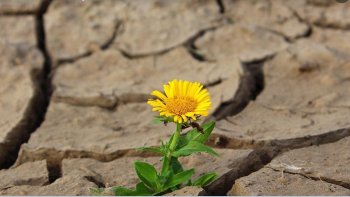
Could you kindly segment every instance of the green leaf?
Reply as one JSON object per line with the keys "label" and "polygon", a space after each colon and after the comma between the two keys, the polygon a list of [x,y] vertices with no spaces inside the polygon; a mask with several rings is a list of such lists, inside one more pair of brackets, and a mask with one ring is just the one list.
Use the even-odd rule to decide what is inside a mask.
{"label": "green leaf", "polygon": [[214,181],[218,176],[216,173],[208,173],[206,174],[205,174],[201,176],[193,182],[192,186],[200,186],[202,187],[207,185]]}
{"label": "green leaf", "polygon": [[135,150],[140,151],[145,151],[152,152],[160,154],[163,154],[163,149],[160,147],[140,147]]}
{"label": "green leaf", "polygon": [[218,153],[217,153],[211,148],[199,142],[195,141],[192,141],[187,144],[187,145],[172,153],[172,156],[178,158],[176,157],[187,156],[193,153],[204,152],[205,152],[212,155],[217,156],[218,156]]}
{"label": "green leaf", "polygon": [[171,159],[170,165],[172,170],[174,174],[177,174],[184,171],[182,166],[180,162],[179,162],[177,158],[173,157]]}
{"label": "green leaf", "polygon": [[197,141],[203,144],[207,141],[215,126],[215,122],[212,121],[207,123],[202,126],[203,130],[203,133],[199,132],[196,128],[189,131],[184,135],[182,135],[180,136],[178,144],[177,149],[181,148],[187,145],[189,142],[193,141]]}
{"label": "green leaf", "polygon": [[198,132],[197,129],[193,129],[189,131],[185,134],[180,136],[179,139],[178,144],[176,150],[177,150],[185,146],[191,141],[192,141],[193,138],[199,135],[200,135],[202,134]]}
{"label": "green leaf", "polygon": [[187,170],[174,175],[175,176],[170,177],[170,178],[165,185],[164,184],[163,191],[164,191],[170,188],[174,187],[178,185],[186,182],[190,180],[195,171],[194,169],[189,169],[191,170]]}
{"label": "green leaf", "polygon": [[154,192],[148,188],[143,182],[141,182],[137,184],[136,187],[136,191],[137,195],[148,196],[152,194]]}
{"label": "green leaf", "polygon": [[115,195],[118,196],[134,196],[136,195],[136,191],[134,190],[122,187],[115,187],[112,189]]}
{"label": "green leaf", "polygon": [[135,162],[134,165],[136,172],[141,181],[147,186],[153,189],[153,190],[157,190],[158,189],[157,178],[157,172],[155,168],[151,165],[145,162],[141,162],[137,161],[139,162]]}
{"label": "green leaf", "polygon": [[170,170],[169,172],[168,160],[170,160],[165,156],[163,156],[162,159],[162,168],[161,175],[164,176],[168,174],[169,174]]}
{"label": "green leaf", "polygon": [[197,136],[192,139],[193,140],[203,143],[205,143],[208,139],[210,135],[215,127],[215,122],[213,121],[209,121],[211,122],[206,123],[202,126],[203,130],[203,133],[205,134],[201,134]]}
{"label": "green leaf", "polygon": [[176,134],[172,134],[169,140],[166,144],[165,147],[169,148],[170,144],[172,144],[172,143],[174,139],[174,135]]}

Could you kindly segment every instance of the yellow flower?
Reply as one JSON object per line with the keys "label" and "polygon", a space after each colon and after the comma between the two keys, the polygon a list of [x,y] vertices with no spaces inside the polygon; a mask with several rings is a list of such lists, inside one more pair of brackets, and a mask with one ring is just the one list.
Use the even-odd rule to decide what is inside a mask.
{"label": "yellow flower", "polygon": [[153,107],[152,111],[159,111],[161,116],[172,117],[174,121],[178,123],[187,122],[189,118],[194,121],[199,116],[207,116],[209,111],[211,107],[211,103],[209,94],[207,90],[202,87],[204,86],[197,82],[192,82],[180,80],[174,80],[163,86],[165,94],[157,90],[155,90],[150,94],[157,97],[157,99],[149,99],[147,103]]}

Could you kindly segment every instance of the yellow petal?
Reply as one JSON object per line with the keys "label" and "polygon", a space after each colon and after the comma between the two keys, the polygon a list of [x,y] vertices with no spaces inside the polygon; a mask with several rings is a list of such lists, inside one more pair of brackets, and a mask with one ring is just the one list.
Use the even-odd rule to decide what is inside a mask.
{"label": "yellow petal", "polygon": [[185,115],[181,115],[182,118],[184,122],[187,122],[188,120],[186,116]]}
{"label": "yellow petal", "polygon": [[151,95],[153,95],[159,98],[164,101],[168,100],[167,99],[167,97],[161,92],[157,90],[153,91],[152,91]]}
{"label": "yellow petal", "polygon": [[174,116],[174,121],[177,122],[178,122],[178,116]]}
{"label": "yellow petal", "polygon": [[169,85],[165,85],[163,86],[164,90],[165,93],[168,98],[173,98],[173,94],[174,96],[172,89],[171,91],[171,87]]}

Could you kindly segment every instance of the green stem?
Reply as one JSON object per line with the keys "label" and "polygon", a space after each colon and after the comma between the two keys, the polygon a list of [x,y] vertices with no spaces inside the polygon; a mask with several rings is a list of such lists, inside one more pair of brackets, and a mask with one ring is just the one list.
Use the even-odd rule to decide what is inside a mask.
{"label": "green stem", "polygon": [[167,153],[164,157],[163,159],[162,174],[164,174],[169,171],[170,163],[172,156],[171,158],[171,153],[175,150],[176,146],[177,146],[181,131],[182,131],[182,125],[181,123],[177,123],[177,128],[172,140],[172,141],[169,147],[169,151]]}
{"label": "green stem", "polygon": [[180,136],[180,134],[182,130],[182,124],[178,123],[177,124],[177,128],[173,138],[172,143],[171,143],[169,148],[171,152],[174,151],[178,143],[178,140]]}

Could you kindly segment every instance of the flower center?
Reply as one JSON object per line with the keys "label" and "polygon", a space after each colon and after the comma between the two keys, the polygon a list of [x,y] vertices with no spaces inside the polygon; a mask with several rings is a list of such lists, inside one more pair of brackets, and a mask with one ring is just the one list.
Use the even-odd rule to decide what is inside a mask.
{"label": "flower center", "polygon": [[176,98],[168,99],[166,103],[166,107],[169,112],[179,115],[183,115],[187,113],[188,112],[193,112],[196,108],[198,103],[193,98],[185,97],[178,97]]}

